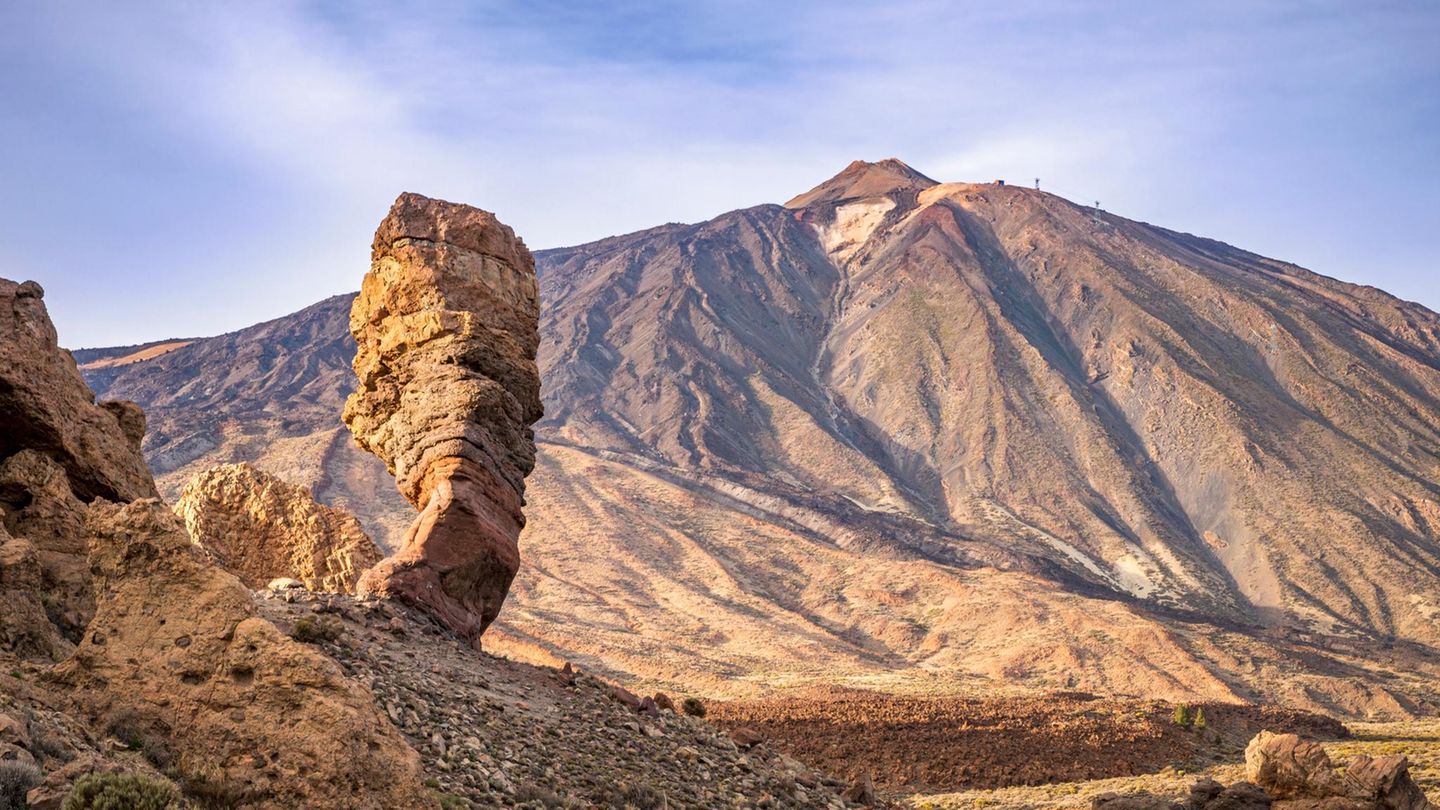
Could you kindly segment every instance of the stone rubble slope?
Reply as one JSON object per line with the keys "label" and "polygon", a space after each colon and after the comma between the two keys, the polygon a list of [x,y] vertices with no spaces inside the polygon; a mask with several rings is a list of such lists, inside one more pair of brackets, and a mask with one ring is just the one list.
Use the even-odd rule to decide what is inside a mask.
{"label": "stone rubble slope", "polygon": [[748,739],[745,746],[707,721],[661,708],[668,700],[639,699],[589,674],[519,663],[474,650],[469,643],[422,612],[394,601],[292,590],[267,592],[260,611],[280,627],[315,621],[332,623],[334,640],[321,642],[321,648],[339,662],[348,676],[372,690],[387,714],[421,755],[426,773],[438,792],[476,807],[591,808],[734,808],[838,808],[851,806],[839,797],[845,785],[809,769],[766,743]]}

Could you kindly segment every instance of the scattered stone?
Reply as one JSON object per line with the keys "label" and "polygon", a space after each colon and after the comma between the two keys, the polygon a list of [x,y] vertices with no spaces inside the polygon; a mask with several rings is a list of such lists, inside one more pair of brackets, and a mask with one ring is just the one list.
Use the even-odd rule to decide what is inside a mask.
{"label": "scattered stone", "polygon": [[756,729],[750,726],[741,726],[730,731],[731,738],[735,741],[736,744],[744,748],[750,748],[760,744],[765,740],[764,736]]}

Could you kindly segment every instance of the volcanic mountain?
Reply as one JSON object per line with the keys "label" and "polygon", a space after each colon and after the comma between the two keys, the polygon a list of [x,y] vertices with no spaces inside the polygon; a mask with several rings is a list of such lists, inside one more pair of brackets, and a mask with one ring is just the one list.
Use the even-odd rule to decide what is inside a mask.
{"label": "volcanic mountain", "polygon": [[[1132,221],[1035,190],[997,184],[938,183],[894,159],[851,166],[793,200],[538,254],[545,417],[536,427],[539,463],[530,483],[524,567],[498,624],[500,643],[517,653],[575,660],[618,676],[745,695],[793,685],[844,685],[929,693],[1011,685],[1171,697],[1264,698],[1352,713],[1405,713],[1434,701],[1440,567],[1440,316],[1418,305],[1217,242]],[[346,295],[249,330],[149,351],[76,353],[100,395],[139,401],[151,418],[145,451],[167,494],[211,464],[248,460],[356,512],[384,545],[406,515],[382,468],[349,444],[337,418],[352,381]]]}

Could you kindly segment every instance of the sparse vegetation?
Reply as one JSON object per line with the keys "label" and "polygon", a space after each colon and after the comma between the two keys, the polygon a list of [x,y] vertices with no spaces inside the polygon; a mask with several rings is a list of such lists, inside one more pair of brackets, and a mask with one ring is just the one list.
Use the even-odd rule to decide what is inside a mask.
{"label": "sparse vegetation", "polygon": [[133,712],[123,711],[111,716],[107,723],[107,731],[117,740],[131,750],[139,751],[154,767],[163,772],[174,764],[174,753],[166,739],[152,732],[143,717]]}
{"label": "sparse vegetation", "polygon": [[170,783],[136,774],[110,773],[95,773],[84,776],[77,781],[72,791],[62,804],[62,810],[174,810],[179,807],[179,794]]}
{"label": "sparse vegetation", "polygon": [[1196,732],[1203,731],[1207,728],[1208,722],[1204,713],[1203,708],[1197,708],[1194,713],[1191,726]]}
{"label": "sparse vegetation", "polygon": [[187,807],[193,807],[199,810],[223,810],[237,806],[251,797],[246,791],[238,785],[220,778],[214,778],[202,773],[185,775],[177,780],[181,785],[182,792],[188,801]]}
{"label": "sparse vegetation", "polygon": [[526,783],[519,786],[512,797],[515,804],[520,805],[538,804],[548,810],[568,810],[572,805],[554,790],[532,783]]}
{"label": "sparse vegetation", "polygon": [[702,718],[706,716],[706,708],[702,701],[694,697],[686,697],[682,704],[682,709],[685,714],[690,716]]}
{"label": "sparse vegetation", "polygon": [[137,714],[127,711],[121,711],[110,716],[106,724],[106,730],[113,737],[131,750],[140,750],[145,740],[145,725],[142,719]]}
{"label": "sparse vegetation", "polygon": [[324,616],[307,615],[297,620],[292,628],[291,637],[298,641],[305,643],[333,643],[339,640],[343,635],[344,629],[340,621],[334,617]]}
{"label": "sparse vegetation", "polygon": [[1182,704],[1176,706],[1172,714],[1172,721],[1174,724],[1184,728],[1191,728],[1193,721],[1190,708],[1186,705]]}
{"label": "sparse vegetation", "polygon": [[44,728],[31,728],[31,754],[38,756],[42,764],[53,760],[63,763],[71,761],[74,757],[68,746],[56,735]]}
{"label": "sparse vegetation", "polygon": [[632,783],[627,783],[614,788],[606,798],[604,804],[615,810],[663,810],[668,807],[668,800],[664,793],[648,785]]}
{"label": "sparse vegetation", "polygon": [[461,796],[439,791],[432,791],[442,810],[469,810],[473,806],[471,801]]}
{"label": "sparse vegetation", "polygon": [[26,794],[43,780],[39,769],[28,763],[16,761],[2,761],[0,765],[0,810],[23,810],[27,807]]}

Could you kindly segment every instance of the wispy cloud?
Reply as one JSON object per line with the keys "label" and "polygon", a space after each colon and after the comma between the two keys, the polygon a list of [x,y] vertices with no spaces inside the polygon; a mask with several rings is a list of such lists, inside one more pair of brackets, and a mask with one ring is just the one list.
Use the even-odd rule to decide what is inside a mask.
{"label": "wispy cloud", "polygon": [[13,190],[0,207],[0,233],[10,256],[0,274],[35,276],[46,282],[68,343],[88,344],[230,329],[354,286],[365,267],[369,231],[398,191],[408,189],[491,207],[537,247],[573,243],[668,221],[702,219],[733,207],[786,199],[858,157],[900,156],[940,179],[1041,178],[1045,186],[1130,215],[1209,234],[1413,295],[1430,294],[1420,275],[1435,268],[1437,220],[1440,10],[1423,3],[1131,4],[895,2],[581,3],[535,2],[146,4],[50,3],[0,10],[0,81],[14,113],[0,123],[0,168]]}

